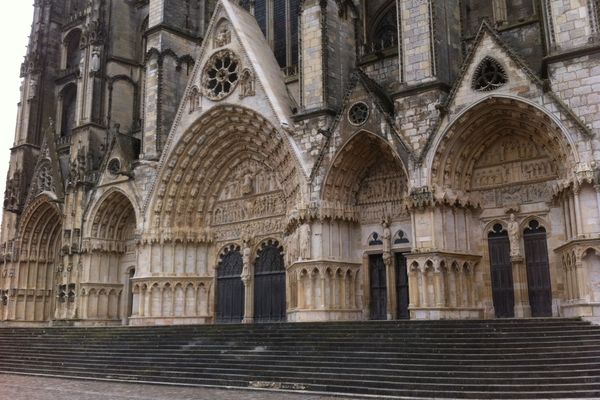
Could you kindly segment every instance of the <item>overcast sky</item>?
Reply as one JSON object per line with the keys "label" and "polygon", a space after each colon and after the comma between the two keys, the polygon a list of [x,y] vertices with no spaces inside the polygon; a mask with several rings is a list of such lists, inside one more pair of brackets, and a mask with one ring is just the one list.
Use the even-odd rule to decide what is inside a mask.
{"label": "overcast sky", "polygon": [[17,0],[8,2],[6,13],[0,26],[0,37],[3,59],[0,63],[0,183],[1,204],[3,202],[10,151],[14,141],[17,106],[19,99],[19,89],[21,80],[19,76],[21,63],[25,54],[33,16],[33,0]]}

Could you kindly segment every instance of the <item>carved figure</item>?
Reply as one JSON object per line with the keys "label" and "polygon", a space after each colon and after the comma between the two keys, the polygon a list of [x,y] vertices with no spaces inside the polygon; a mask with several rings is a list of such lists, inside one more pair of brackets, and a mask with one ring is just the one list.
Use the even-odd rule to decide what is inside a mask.
{"label": "carved figure", "polygon": [[94,47],[92,51],[90,67],[90,71],[94,73],[96,73],[100,71],[101,65],[101,49],[98,47]]}
{"label": "carved figure", "polygon": [[36,97],[37,90],[38,86],[38,83],[36,79],[31,79],[30,82],[29,86],[28,99],[30,100]]}
{"label": "carved figure", "polygon": [[241,100],[246,97],[254,96],[255,94],[254,81],[254,77],[252,73],[249,69],[245,69],[241,74],[240,83],[240,92],[239,96]]}
{"label": "carved figure", "polygon": [[517,257],[521,255],[520,246],[520,231],[518,222],[515,219],[515,215],[511,213],[510,216],[510,220],[508,224],[508,232],[510,244],[510,253],[511,257]]}
{"label": "carved figure", "polygon": [[227,23],[223,23],[219,28],[217,33],[215,37],[215,47],[221,47],[226,45],[230,43],[231,41],[231,31],[230,33],[229,27]]}
{"label": "carved figure", "polygon": [[241,195],[245,196],[253,193],[253,177],[252,175],[249,171],[244,175],[243,180],[241,187]]}
{"label": "carved figure", "polygon": [[251,250],[249,243],[249,240],[245,240],[244,243],[243,253],[242,257],[243,261],[243,265],[242,276],[245,277],[250,275]]}
{"label": "carved figure", "polygon": [[305,260],[311,258],[311,230],[310,226],[307,222],[300,227],[300,258]]}

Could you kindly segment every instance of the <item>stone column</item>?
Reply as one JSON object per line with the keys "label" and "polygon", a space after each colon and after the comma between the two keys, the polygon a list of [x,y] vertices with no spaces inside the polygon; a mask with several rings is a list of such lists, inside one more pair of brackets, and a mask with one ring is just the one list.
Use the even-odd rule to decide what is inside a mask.
{"label": "stone column", "polygon": [[576,238],[579,234],[579,230],[578,229],[574,203],[574,197],[568,194],[568,198],[570,217],[571,235],[570,239],[572,239]]}
{"label": "stone column", "polygon": [[573,188],[574,194],[575,211],[576,219],[577,233],[577,237],[583,236],[583,227],[581,211],[580,203],[580,199],[579,195],[580,191],[580,187],[577,183]]}
{"label": "stone column", "polygon": [[409,310],[419,306],[419,291],[417,274],[418,272],[418,267],[409,266],[409,271],[408,275],[409,283]]}
{"label": "stone column", "polygon": [[584,267],[583,262],[579,259],[575,261],[575,266],[576,286],[576,294],[575,299],[580,300],[585,300],[589,301],[588,295],[588,291],[586,289],[586,282],[588,281],[587,276],[587,272]]}
{"label": "stone column", "polygon": [[598,214],[600,217],[600,185],[594,185],[594,188],[596,192],[596,198],[597,202]]}
{"label": "stone column", "polygon": [[436,261],[434,268],[434,276],[435,298],[435,305],[437,308],[441,308],[445,306],[445,295],[443,287],[443,278],[442,271],[439,264],[439,261]]}
{"label": "stone column", "polygon": [[523,256],[511,256],[514,290],[514,299],[515,303],[514,308],[514,315],[518,318],[525,318],[531,316],[531,309],[529,303],[527,277],[525,264]]}

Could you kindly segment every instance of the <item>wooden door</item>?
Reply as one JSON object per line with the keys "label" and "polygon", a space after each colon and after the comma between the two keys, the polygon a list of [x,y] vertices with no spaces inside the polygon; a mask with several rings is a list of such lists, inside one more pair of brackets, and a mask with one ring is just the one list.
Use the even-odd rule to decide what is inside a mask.
{"label": "wooden door", "polygon": [[254,277],[255,284],[254,289],[254,322],[277,322],[286,321],[286,293],[285,268],[282,250],[277,241],[269,241],[263,244],[257,255]]}
{"label": "wooden door", "polygon": [[243,268],[243,261],[240,249],[232,246],[221,255],[221,259],[217,271],[217,292],[216,315],[217,322],[222,323],[240,323],[244,316],[245,291],[241,276]]}
{"label": "wooden door", "polygon": [[547,237],[545,228],[541,227],[538,221],[533,220],[524,232],[525,258],[526,264],[530,306],[533,317],[548,317],[552,316],[552,298],[547,243]]}
{"label": "wooden door", "polygon": [[499,318],[510,318],[514,317],[514,287],[512,269],[512,265],[510,257],[510,243],[507,231],[503,229],[501,224],[494,225],[494,231],[488,234],[488,242],[490,262],[493,300],[495,312],[495,316]]}
{"label": "wooden door", "polygon": [[387,306],[386,308],[387,298],[386,269],[381,254],[369,255],[370,293],[370,319],[375,320],[383,320],[387,319]]}
{"label": "wooden door", "polygon": [[409,290],[407,268],[407,261],[405,257],[402,253],[395,253],[396,281],[397,314],[397,319],[410,319],[409,308]]}

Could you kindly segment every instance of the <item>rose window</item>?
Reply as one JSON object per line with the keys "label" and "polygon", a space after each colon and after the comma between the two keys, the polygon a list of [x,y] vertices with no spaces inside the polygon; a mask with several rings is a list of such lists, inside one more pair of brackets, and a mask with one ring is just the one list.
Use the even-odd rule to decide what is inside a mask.
{"label": "rose window", "polygon": [[352,125],[359,126],[364,124],[367,120],[369,116],[369,109],[367,105],[363,102],[358,102],[351,107],[348,113],[348,117],[349,121]]}
{"label": "rose window", "polygon": [[508,79],[506,72],[500,63],[490,57],[485,57],[477,68],[473,80],[473,89],[480,91],[492,91],[502,86],[507,83]]}
{"label": "rose window", "polygon": [[203,79],[203,85],[206,96],[213,100],[220,100],[231,94],[237,85],[239,77],[240,62],[233,52],[226,50],[218,52],[211,57],[204,70]]}
{"label": "rose window", "polygon": [[114,158],[109,161],[107,168],[108,172],[112,175],[116,175],[120,172],[121,168],[121,163],[119,159],[118,158]]}

